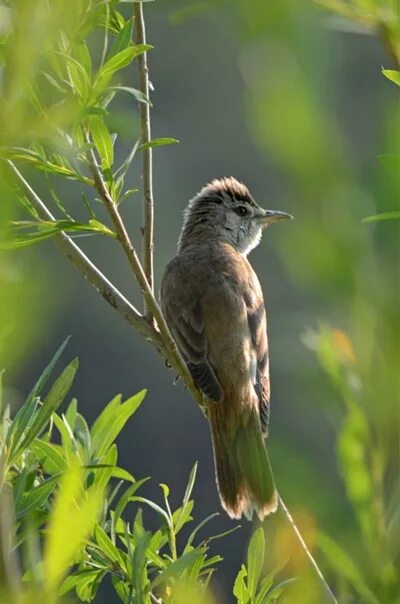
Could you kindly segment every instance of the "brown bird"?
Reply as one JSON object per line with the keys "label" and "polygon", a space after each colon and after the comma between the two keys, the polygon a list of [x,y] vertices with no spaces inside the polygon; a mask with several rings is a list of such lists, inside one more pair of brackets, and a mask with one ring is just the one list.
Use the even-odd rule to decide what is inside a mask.
{"label": "brown bird", "polygon": [[211,427],[217,482],[222,505],[231,518],[252,517],[253,511],[262,519],[277,508],[277,494],[264,440],[268,431],[270,396],[269,365],[265,307],[260,283],[247,258],[248,253],[259,244],[264,227],[279,220],[292,218],[291,214],[263,209],[254,200],[245,186],[233,178],[223,178],[207,184],[189,203],[184,214],[184,222],[178,244],[178,254],[167,266],[161,286],[162,309],[171,332],[195,382],[204,395],[205,410]]}

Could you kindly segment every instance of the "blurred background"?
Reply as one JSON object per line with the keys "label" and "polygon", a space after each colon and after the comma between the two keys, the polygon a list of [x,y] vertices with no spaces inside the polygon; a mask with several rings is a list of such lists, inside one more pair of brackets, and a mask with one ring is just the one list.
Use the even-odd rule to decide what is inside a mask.
{"label": "blurred background", "polygon": [[[369,423],[389,490],[399,472],[395,465],[399,410],[399,221],[361,223],[366,216],[399,208],[400,163],[380,161],[379,156],[400,154],[400,107],[397,87],[382,76],[381,67],[395,68],[381,40],[357,25],[346,24],[311,2],[246,0],[188,3],[171,0],[146,4],[148,41],[156,47],[149,53],[150,77],[153,84],[152,137],[175,137],[181,143],[154,150],[154,185],[156,205],[155,252],[156,283],[158,288],[165,265],[174,256],[185,204],[205,183],[215,177],[232,175],[247,184],[256,200],[265,207],[292,212],[296,221],[271,228],[250,258],[262,284],[267,304],[271,361],[272,403],[269,449],[279,489],[312,547],[320,528],[358,556],[361,567],[368,573],[374,559],[359,546],[360,518],[353,501],[374,501],[375,485],[355,470],[352,483],[339,461],[346,458],[346,443],[336,441],[347,415],[346,389],[339,380],[343,370]],[[152,476],[144,494],[161,501],[160,481],[171,486],[173,504],[181,498],[193,461],[200,461],[195,494],[197,520],[219,509],[208,425],[194,402],[153,350],[79,276],[50,241],[34,247],[0,254],[0,366],[7,369],[5,382],[16,408],[61,341],[71,333],[68,355],[80,357],[80,370],[74,388],[81,412],[91,424],[105,404],[119,391],[127,396],[147,387],[147,399],[119,439],[119,464],[137,477]],[[84,249],[138,306],[142,303],[124,258],[114,241],[88,237],[78,240]],[[226,561],[215,577],[214,586],[222,601],[230,602],[233,579],[242,561],[252,526],[244,521],[241,529],[215,545]],[[108,124],[118,135],[116,162],[121,162],[138,136],[137,106],[129,95],[116,102]],[[265,522],[269,563],[293,555],[299,568],[308,567],[278,516]],[[50,181],[75,216],[82,214],[79,185],[54,178]],[[7,172],[2,177],[1,221],[25,215],[15,203]],[[141,193],[125,203],[124,214],[134,240],[140,242]],[[46,180],[36,173],[29,174],[40,195],[48,199]],[[223,513],[215,522],[217,533],[235,525]],[[133,187],[141,188],[139,161],[129,176]],[[137,85],[137,74],[130,69],[123,72],[124,85]],[[113,602],[105,586],[95,602]],[[40,28],[32,29],[32,47],[40,44]],[[348,462],[365,454],[349,447]],[[151,512],[144,517],[151,526]],[[319,601],[314,593],[308,601]]]}

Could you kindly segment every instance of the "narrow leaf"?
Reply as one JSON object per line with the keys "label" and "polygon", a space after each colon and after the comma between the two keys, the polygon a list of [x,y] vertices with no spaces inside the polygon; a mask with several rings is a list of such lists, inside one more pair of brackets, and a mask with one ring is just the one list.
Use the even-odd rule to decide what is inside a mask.
{"label": "narrow leaf", "polygon": [[103,170],[110,169],[113,164],[114,159],[113,143],[111,135],[101,116],[94,115],[89,117],[89,126],[94,144],[98,152]]}
{"label": "narrow leaf", "polygon": [[63,476],[49,522],[44,547],[44,568],[46,580],[46,586],[50,592],[55,592],[58,586],[74,561],[79,550],[96,523],[97,513],[103,494],[101,490],[93,489],[86,493],[82,485],[82,470],[73,464]]}
{"label": "narrow leaf", "polygon": [[362,220],[362,223],[368,223],[380,221],[391,220],[400,219],[400,211],[394,211],[391,211],[378,214],[367,217]]}
{"label": "narrow leaf", "polygon": [[139,149],[142,150],[150,148],[178,143],[179,143],[179,140],[172,138],[157,138],[150,141],[139,146]]}
{"label": "narrow leaf", "polygon": [[382,69],[382,72],[385,77],[389,80],[400,86],[400,70]]}
{"label": "narrow leaf", "polygon": [[190,567],[197,559],[205,553],[205,549],[197,549],[186,553],[167,567],[167,568],[158,575],[156,577],[152,582],[152,588],[153,588],[166,582],[173,577],[180,577],[184,571]]}
{"label": "narrow leaf", "polygon": [[247,558],[248,588],[252,598],[256,597],[255,596],[259,579],[264,560],[265,539],[263,530],[260,526],[254,533],[251,538],[248,549]]}

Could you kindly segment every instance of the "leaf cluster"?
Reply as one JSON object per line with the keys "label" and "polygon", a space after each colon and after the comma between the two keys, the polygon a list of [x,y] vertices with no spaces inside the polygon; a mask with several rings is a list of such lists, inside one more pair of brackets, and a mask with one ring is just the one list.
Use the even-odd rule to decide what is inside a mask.
{"label": "leaf cluster", "polygon": [[[1,473],[0,497],[13,521],[11,535],[0,530],[0,540],[5,553],[6,595],[13,604],[38,594],[50,603],[73,591],[80,601],[89,602],[93,600],[102,581],[109,575],[118,598],[124,603],[181,602],[192,592],[202,602],[210,601],[209,583],[216,567],[223,559],[218,555],[210,555],[210,544],[240,527],[213,536],[201,537],[204,527],[219,514],[213,514],[194,526],[182,540],[181,531],[193,521],[194,500],[192,496],[198,464],[192,468],[181,503],[175,510],[171,506],[168,485],[160,484],[164,503],[159,504],[143,496],[140,491],[148,478],[137,479],[118,465],[117,437],[141,404],[145,395],[143,391],[123,401],[120,395],[112,398],[90,428],[79,411],[76,399],[71,399],[64,413],[59,409],[68,396],[78,367],[77,358],[69,363],[48,388],[58,361],[68,341],[61,346],[32,389],[24,403],[12,419],[1,389],[0,461]],[[261,572],[264,544],[261,528],[250,543],[248,564],[249,590],[252,595]],[[144,506],[155,512],[158,527],[152,531],[146,528],[143,519]],[[23,587],[11,563],[17,552],[22,554]],[[270,575],[267,590],[264,582],[260,594],[267,592],[273,583]],[[276,602],[276,598],[267,600],[260,595],[256,603]],[[12,596],[11,585],[18,584],[17,595]],[[236,583],[243,581],[241,569]]]}

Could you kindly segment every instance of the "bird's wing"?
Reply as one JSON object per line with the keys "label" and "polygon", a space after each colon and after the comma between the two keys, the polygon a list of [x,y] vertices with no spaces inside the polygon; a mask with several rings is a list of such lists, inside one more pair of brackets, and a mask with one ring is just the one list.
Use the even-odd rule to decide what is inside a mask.
{"label": "bird's wing", "polygon": [[222,398],[222,390],[214,371],[207,359],[207,341],[197,279],[192,279],[184,263],[177,257],[168,264],[161,286],[161,297],[162,309],[171,332],[194,380],[197,385],[207,397],[217,401]]}
{"label": "bird's wing", "polygon": [[251,299],[246,300],[247,310],[247,316],[249,328],[257,362],[256,367],[256,382],[255,387],[259,400],[260,417],[263,433],[266,437],[268,432],[270,401],[269,359],[265,305],[261,294],[260,296],[251,296]]}

